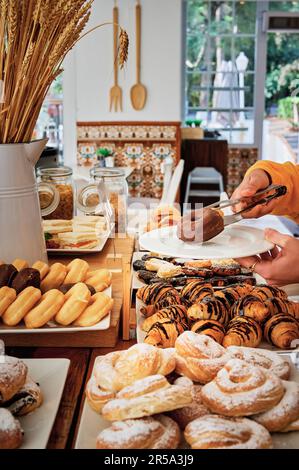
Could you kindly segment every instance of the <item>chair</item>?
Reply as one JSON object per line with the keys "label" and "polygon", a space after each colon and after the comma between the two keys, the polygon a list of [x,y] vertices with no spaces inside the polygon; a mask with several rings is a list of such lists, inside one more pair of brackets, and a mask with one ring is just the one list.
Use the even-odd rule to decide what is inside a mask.
{"label": "chair", "polygon": [[[224,191],[223,178],[221,174],[215,168],[211,167],[196,167],[188,174],[188,178],[187,182],[185,198],[184,203],[187,204],[191,196],[199,197],[203,198],[210,197],[220,198],[221,193]],[[201,189],[192,190],[191,188],[192,184],[213,185],[218,185],[219,189],[217,190],[204,189],[200,190]]]}

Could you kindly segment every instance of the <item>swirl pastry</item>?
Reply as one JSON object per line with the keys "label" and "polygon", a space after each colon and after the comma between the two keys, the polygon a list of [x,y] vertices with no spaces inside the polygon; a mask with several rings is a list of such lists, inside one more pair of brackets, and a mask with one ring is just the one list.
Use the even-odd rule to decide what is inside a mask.
{"label": "swirl pastry", "polygon": [[5,408],[9,409],[10,412],[15,416],[22,416],[26,415],[41,406],[42,402],[42,394],[39,385],[34,382],[28,375],[25,384],[18,391],[9,401],[4,403]]}
{"label": "swirl pastry", "polygon": [[299,321],[299,303],[297,302],[293,302],[286,299],[276,297],[274,298],[266,299],[265,304],[268,309],[271,316],[272,316],[278,313],[288,314],[292,316],[297,320]]}
{"label": "swirl pastry", "polygon": [[236,358],[263,368],[268,369],[271,373],[275,373],[279,377],[284,380],[288,380],[290,373],[290,365],[289,361],[273,351],[263,349],[244,347],[234,346],[230,346],[226,349],[232,358]]}
{"label": "swirl pastry", "polygon": [[263,301],[259,300],[261,299],[251,294],[245,296],[240,299],[232,306],[231,313],[231,317],[240,316],[244,316],[248,318],[251,318],[257,322],[262,323],[266,321],[269,316],[269,310]]}
{"label": "swirl pastry", "polygon": [[225,330],[224,326],[220,323],[214,320],[198,320],[192,325],[191,330],[192,331],[198,334],[203,334],[208,336],[215,340],[217,343],[222,344],[223,339],[225,334]]}
{"label": "swirl pastry", "polygon": [[256,321],[251,318],[243,316],[237,316],[230,321],[228,325],[227,330],[222,343],[224,347],[233,346],[238,346],[257,347],[260,343],[262,339],[262,330],[260,326]]}
{"label": "swirl pastry", "polygon": [[294,318],[288,314],[278,313],[272,317],[265,323],[264,330],[264,335],[266,340],[273,345],[279,348],[284,349],[288,349],[293,347],[292,343],[299,339],[299,322]]}
{"label": "swirl pastry", "polygon": [[283,299],[287,299],[287,295],[285,291],[277,287],[264,284],[265,285],[260,285],[255,287],[252,292],[252,295],[259,297],[262,301],[266,301],[268,298],[272,298],[275,297]]}
{"label": "swirl pastry", "polygon": [[285,429],[299,418],[299,384],[295,382],[291,382],[283,381],[285,392],[279,403],[275,405],[272,409],[263,413],[253,416],[253,419],[262,425],[271,432],[279,432]]}
{"label": "swirl pastry", "polygon": [[0,363],[0,406],[12,398],[24,384],[26,379],[28,369],[24,362],[14,357],[8,356],[2,356]]}
{"label": "swirl pastry", "polygon": [[116,398],[105,404],[102,410],[103,418],[109,421],[115,421],[139,418],[169,411],[183,407],[192,403],[192,388],[184,385],[171,385],[163,375],[153,375],[137,381],[132,385],[124,388],[116,394]]}
{"label": "swirl pastry", "polygon": [[148,331],[146,336],[144,340],[145,343],[161,348],[170,348],[174,347],[176,341],[179,336],[185,331],[189,329],[188,324],[183,322],[184,321],[178,322],[174,321],[167,318],[164,318],[157,322],[152,325]]}
{"label": "swirl pastry", "polygon": [[96,379],[96,383],[104,390],[108,390],[118,392],[123,388],[131,384],[135,381],[151,375],[169,375],[175,368],[175,353],[173,349],[159,349],[143,343],[138,343],[126,350],[122,351],[116,351],[103,356],[99,356],[96,361],[94,369],[94,375]]}
{"label": "swirl pastry", "polygon": [[245,418],[230,418],[222,416],[212,415],[207,415],[192,422],[187,426],[184,433],[186,441],[190,445],[192,449],[267,449],[273,447],[271,437],[269,433],[264,427],[249,419]]}
{"label": "swirl pastry", "polygon": [[231,359],[227,363],[217,374],[213,381],[205,385],[202,389],[202,400],[211,411],[218,414],[235,417],[242,416],[248,416],[270,410],[274,406],[280,401],[284,394],[284,387],[282,381],[274,374],[265,369],[253,365],[237,359]]}
{"label": "swirl pastry", "polygon": [[174,305],[169,307],[161,309],[156,313],[144,320],[142,324],[142,331],[149,331],[152,326],[156,323],[159,323],[165,319],[168,319],[175,322],[186,324],[187,322],[186,316],[187,312],[186,306],[178,305]]}
{"label": "swirl pastry", "polygon": [[168,412],[168,416],[169,416],[175,421],[176,421],[181,429],[184,430],[187,425],[191,422],[198,418],[210,413],[207,407],[203,403],[201,397],[201,390],[202,386],[198,384],[194,384],[191,380],[186,377],[180,377],[174,381],[174,385],[184,385],[192,387],[192,393],[193,399],[192,404],[182,408]]}
{"label": "swirl pastry", "polygon": [[115,398],[116,392],[102,389],[97,383],[96,379],[93,375],[87,383],[85,391],[86,398],[88,403],[92,409],[98,413],[100,413],[104,405],[109,401],[114,398]]}
{"label": "swirl pastry", "polygon": [[167,284],[163,282],[158,282],[160,283],[156,283],[146,286],[142,287],[137,290],[137,298],[139,299],[147,305],[154,304],[160,301],[167,295],[171,294],[176,295],[177,293],[176,289],[170,284]]}
{"label": "swirl pastry", "polygon": [[187,377],[196,382],[199,382],[205,384],[213,379],[221,368],[226,364],[230,357],[225,348],[224,348],[207,335],[199,335],[191,331],[186,331],[178,338],[175,344],[176,356],[176,372]]}
{"label": "swirl pastry", "polygon": [[161,309],[169,307],[173,305],[184,305],[187,303],[186,302],[176,290],[176,293],[171,293],[162,298],[161,300],[152,305],[146,305],[145,307],[141,307],[140,310],[143,316],[148,317],[161,310]]}
{"label": "swirl pastry", "polygon": [[202,300],[206,297],[212,297],[214,294],[214,290],[211,284],[207,283],[208,284],[203,284],[202,281],[195,280],[188,283],[184,286],[181,292],[181,296],[192,303],[200,302]]}
{"label": "swirl pastry", "polygon": [[0,450],[5,449],[15,449],[21,446],[23,439],[23,432],[20,424],[18,420],[14,418],[10,411],[4,408],[0,408]]}
{"label": "swirl pastry", "polygon": [[230,317],[229,305],[225,298],[217,298],[205,297],[200,303],[192,305],[187,311],[187,316],[190,321],[203,320],[215,320],[226,326],[229,321]]}
{"label": "swirl pastry", "polygon": [[108,428],[102,431],[97,437],[96,446],[97,449],[177,449],[180,439],[180,431],[177,424],[169,417],[161,415],[156,416],[124,421],[116,421]]}

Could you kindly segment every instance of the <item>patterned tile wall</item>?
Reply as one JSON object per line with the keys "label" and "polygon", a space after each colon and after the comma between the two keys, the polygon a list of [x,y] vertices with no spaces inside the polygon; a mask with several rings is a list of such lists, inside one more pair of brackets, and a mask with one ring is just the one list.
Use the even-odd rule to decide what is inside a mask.
{"label": "patterned tile wall", "polygon": [[228,157],[227,180],[227,187],[226,189],[229,196],[231,196],[234,191],[242,181],[243,178],[246,172],[258,159],[258,149],[254,148],[230,148],[228,152]]}

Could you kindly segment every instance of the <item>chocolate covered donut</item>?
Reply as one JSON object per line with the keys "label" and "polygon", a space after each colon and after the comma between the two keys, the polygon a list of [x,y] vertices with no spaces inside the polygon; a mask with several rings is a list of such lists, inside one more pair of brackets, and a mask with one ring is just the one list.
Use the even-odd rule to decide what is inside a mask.
{"label": "chocolate covered donut", "polygon": [[178,224],[177,233],[180,239],[186,242],[197,242],[199,243],[207,241],[215,237],[224,230],[224,223],[223,216],[220,211],[209,208],[202,208],[204,209],[194,210],[182,217]]}
{"label": "chocolate covered donut", "polygon": [[13,280],[11,284],[11,287],[16,290],[17,294],[18,294],[27,287],[32,286],[39,289],[40,287],[40,273],[37,269],[31,268],[25,268],[21,270],[20,270]]}
{"label": "chocolate covered donut", "polygon": [[17,275],[18,271],[12,264],[3,264],[1,265],[0,266],[0,288],[6,286],[10,286],[15,276]]}

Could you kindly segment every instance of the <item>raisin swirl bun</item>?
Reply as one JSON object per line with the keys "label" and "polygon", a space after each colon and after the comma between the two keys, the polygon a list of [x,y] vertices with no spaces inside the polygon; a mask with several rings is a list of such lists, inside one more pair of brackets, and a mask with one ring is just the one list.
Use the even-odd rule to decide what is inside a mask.
{"label": "raisin swirl bun", "polygon": [[245,418],[231,418],[215,415],[208,415],[197,419],[189,424],[186,428],[184,433],[186,441],[190,445],[192,449],[267,449],[273,447],[271,437],[269,433],[264,427],[249,419]]}
{"label": "raisin swirl bun", "polygon": [[234,417],[245,416],[249,416],[267,411],[279,403],[284,394],[284,387],[281,379],[267,370],[262,368],[238,359],[231,359],[226,364],[217,374],[213,381],[205,385],[202,389],[202,400],[213,413]]}
{"label": "raisin swirl bun", "polygon": [[186,319],[187,310],[185,306],[179,305],[172,305],[172,306],[159,310],[158,312],[147,318],[143,322],[141,327],[143,331],[149,331],[153,324],[159,322],[164,319],[168,319],[180,323],[187,324],[187,317]]}
{"label": "raisin swirl bun", "polygon": [[294,318],[291,315],[280,313],[273,315],[265,324],[264,329],[264,335],[266,340],[273,345],[279,348],[284,349],[288,349],[293,347],[292,343],[299,339],[299,322]]}
{"label": "raisin swirl bun", "polygon": [[176,289],[170,284],[162,282],[156,282],[158,283],[148,285],[142,287],[137,290],[137,298],[144,302],[147,305],[154,304],[160,301],[167,295],[173,294],[173,295],[177,294]]}
{"label": "raisin swirl bun", "polygon": [[210,337],[205,335],[199,335],[191,331],[186,331],[178,338],[175,344],[176,358],[176,372],[187,377],[196,382],[204,384],[212,380],[220,369],[226,364],[230,357],[225,348],[224,348]]}
{"label": "raisin swirl bun", "polygon": [[185,299],[189,301],[191,303],[195,303],[199,302],[205,298],[206,297],[212,297],[214,294],[214,290],[211,284],[209,283],[202,283],[204,282],[197,280],[188,283],[184,286],[181,292],[181,296]]}
{"label": "raisin swirl bun", "polygon": [[222,344],[223,339],[225,334],[225,329],[223,325],[221,323],[214,320],[199,320],[192,324],[191,331],[192,331],[198,334],[203,334],[208,336],[215,340],[217,343]]}
{"label": "raisin swirl bun", "polygon": [[266,284],[257,286],[253,289],[252,294],[253,295],[260,298],[263,302],[269,298],[276,297],[283,299],[287,299],[287,295],[285,291],[277,287],[268,285]]}
{"label": "raisin swirl bun", "polygon": [[287,428],[299,418],[299,384],[295,382],[291,382],[283,381],[283,385],[285,390],[284,394],[280,401],[270,410],[260,414],[253,416],[253,419],[262,425],[271,432],[278,432],[282,431]]}
{"label": "raisin swirl bun", "polygon": [[250,294],[245,296],[240,299],[232,306],[231,313],[231,317],[239,316],[243,316],[251,318],[257,322],[262,323],[266,321],[269,316],[269,310],[268,308],[260,298]]}
{"label": "raisin swirl bun", "polygon": [[228,325],[227,330],[222,343],[224,347],[233,346],[246,346],[255,348],[259,345],[262,339],[262,330],[260,326],[256,321],[249,317],[241,316],[237,316],[230,321]]}
{"label": "raisin swirl bun", "polygon": [[292,316],[297,320],[299,321],[299,303],[297,302],[293,302],[286,299],[282,299],[277,297],[274,298],[266,299],[265,304],[269,311],[269,314],[272,316],[278,313],[282,313],[291,315]]}
{"label": "raisin swirl bun", "polygon": [[19,359],[14,357],[7,356],[3,356],[0,362],[0,406],[5,402],[11,399],[19,390],[25,383],[26,378],[28,369],[25,363]]}
{"label": "raisin swirl bun", "polygon": [[163,415],[157,415],[154,417],[148,417],[137,419],[131,419],[124,421],[117,421],[112,423],[111,427],[105,429],[97,436],[96,445],[96,449],[176,449],[180,441],[180,431],[178,426],[175,421],[168,417]]}
{"label": "raisin swirl bun", "polygon": [[230,317],[230,307],[226,299],[219,297],[220,298],[205,297],[200,303],[192,305],[187,311],[187,315],[189,320],[193,322],[197,320],[215,320],[224,325],[228,324]]}
{"label": "raisin swirl bun", "polygon": [[144,340],[144,343],[160,348],[173,348],[178,337],[185,331],[189,329],[188,324],[182,321],[178,322],[167,318],[162,318],[152,325],[148,331],[146,336]]}

